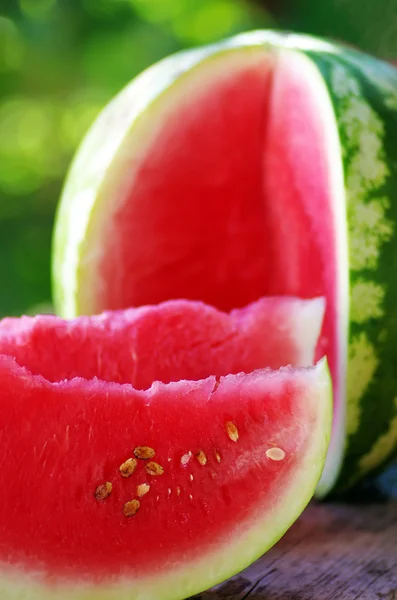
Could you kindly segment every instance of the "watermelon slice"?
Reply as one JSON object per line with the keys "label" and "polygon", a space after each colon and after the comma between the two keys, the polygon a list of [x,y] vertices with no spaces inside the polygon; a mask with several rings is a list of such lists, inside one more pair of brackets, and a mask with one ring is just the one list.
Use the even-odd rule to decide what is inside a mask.
{"label": "watermelon slice", "polygon": [[356,51],[306,36],[258,31],[167,58],[138,77],[106,107],[84,141],[71,168],[58,213],[54,242],[54,293],[58,312],[68,317],[178,298],[201,300],[228,311],[267,295],[326,296],[327,308],[317,357],[327,355],[334,383],[335,411],[332,441],[318,495],[347,488],[391,458],[397,446],[397,373],[393,359],[396,339],[394,265],[397,259],[394,229],[397,194],[396,148],[397,130],[397,71],[391,66]]}
{"label": "watermelon slice", "polygon": [[131,384],[137,389],[148,389],[155,379],[167,383],[186,378],[196,380],[212,375],[220,376],[241,371],[248,373],[259,368],[269,367],[275,369],[288,365],[296,366],[313,366],[325,308],[323,299],[303,300],[295,298],[262,298],[243,309],[236,309],[227,314],[200,302],[170,301],[159,305],[106,313],[91,318],[83,317],[67,322],[57,317],[42,315],[36,317],[6,318],[0,321],[0,354],[12,355],[18,363],[36,375],[41,375],[53,383],[78,376],[87,379],[97,377],[104,381]]}
{"label": "watermelon slice", "polygon": [[[0,324],[1,470],[2,509],[0,515],[0,587],[2,600],[25,598],[32,600],[178,600],[212,586],[250,564],[280,538],[310,500],[324,465],[332,424],[331,381],[325,358],[314,367],[264,369],[222,376],[222,372],[237,371],[268,360],[263,352],[264,338],[285,358],[289,347],[292,359],[299,363],[314,355],[316,337],[310,331],[314,324],[321,331],[322,301],[264,300],[226,315],[199,302],[173,301],[157,306],[65,321],[53,316],[4,320]],[[307,338],[290,336],[302,326],[294,315],[311,316]]]}

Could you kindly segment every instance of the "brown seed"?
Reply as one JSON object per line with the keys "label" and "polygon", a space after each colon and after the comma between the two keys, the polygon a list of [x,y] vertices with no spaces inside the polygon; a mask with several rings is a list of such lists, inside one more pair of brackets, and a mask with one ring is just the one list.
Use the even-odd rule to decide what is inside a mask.
{"label": "brown seed", "polygon": [[140,504],[139,500],[134,499],[124,504],[123,511],[125,517],[131,517],[135,515],[139,509],[140,508]]}
{"label": "brown seed", "polygon": [[137,446],[134,450],[134,455],[139,459],[143,460],[147,460],[152,458],[155,456],[155,452],[153,448],[146,446]]}
{"label": "brown seed", "polygon": [[198,461],[202,466],[206,465],[207,461],[207,458],[204,452],[203,451],[199,451],[196,455],[196,457]]}
{"label": "brown seed", "polygon": [[137,466],[137,460],[134,458],[130,458],[120,465],[119,470],[122,477],[126,478],[131,476],[134,472]]}
{"label": "brown seed", "polygon": [[225,427],[226,427],[226,431],[229,437],[233,442],[237,442],[239,438],[239,433],[237,427],[235,423],[231,421],[227,421]]}
{"label": "brown seed", "polygon": [[150,488],[150,485],[146,483],[143,483],[139,485],[138,484],[136,492],[137,490],[137,493],[138,497],[142,497],[149,492]]}
{"label": "brown seed", "polygon": [[106,482],[103,484],[98,486],[95,491],[95,496],[96,500],[100,501],[104,500],[111,494],[112,490],[112,483],[110,482]]}
{"label": "brown seed", "polygon": [[145,465],[145,469],[148,474],[152,476],[162,475],[164,472],[164,468],[159,464],[153,461],[151,461]]}
{"label": "brown seed", "polygon": [[215,451],[215,456],[218,463],[222,462],[221,461],[221,456],[219,452],[220,451]]}

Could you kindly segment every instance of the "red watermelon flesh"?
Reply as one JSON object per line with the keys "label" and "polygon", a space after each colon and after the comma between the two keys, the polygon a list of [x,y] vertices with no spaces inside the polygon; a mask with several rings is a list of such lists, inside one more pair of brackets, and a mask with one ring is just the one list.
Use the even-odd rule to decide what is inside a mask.
{"label": "red watermelon flesh", "polygon": [[92,317],[82,317],[69,321],[53,316],[7,318],[0,322],[0,354],[12,355],[21,366],[27,367],[32,374],[41,375],[51,382],[63,381],[77,376],[89,379],[96,377],[109,382],[130,383],[137,389],[148,389],[155,380],[166,383],[183,379],[197,380],[212,375],[220,376],[241,371],[248,373],[258,368],[269,367],[276,369],[284,365],[308,366],[314,363],[316,345],[320,334],[324,310],[324,299],[302,300],[292,297],[268,298],[258,300],[242,309],[236,309],[227,314],[200,302],[170,301],[158,305],[105,313]]}
{"label": "red watermelon flesh", "polygon": [[81,310],[85,313],[155,303],[174,298],[200,300],[224,310],[241,307],[265,295],[292,295],[306,298],[327,297],[327,308],[319,356],[327,355],[335,382],[339,381],[336,362],[338,342],[335,314],[336,298],[336,240],[332,175],[324,150],[327,140],[318,100],[317,83],[301,77],[300,64],[295,68],[294,56],[276,58],[270,53],[252,50],[252,57],[239,61],[232,52],[183,77],[183,84],[170,93],[170,99],[148,108],[147,123],[137,124],[136,138],[140,148],[126,149],[106,194],[114,194],[114,209],[106,208],[106,224],[100,226],[100,246],[87,261],[87,267],[96,275],[87,274],[90,286],[81,283]]}
{"label": "red watermelon flesh", "polygon": [[[240,367],[252,362],[244,348],[252,336],[254,348],[259,349],[254,323],[267,323],[266,338],[271,341],[273,327],[279,337],[287,312],[284,306],[279,322],[267,320],[265,308],[276,315],[271,298],[230,314],[228,324],[223,314],[200,303],[168,302],[161,306],[65,321],[52,317],[6,319],[0,324],[1,470],[2,509],[0,516],[0,585],[4,600],[25,597],[34,600],[58,599],[116,599],[182,598],[208,587],[248,565],[282,535],[308,502],[319,478],[327,450],[331,424],[331,384],[325,360],[310,368],[260,369],[248,374],[242,373],[162,383],[154,380],[147,390],[136,390],[131,384],[130,339],[134,339],[134,329],[146,328],[146,338],[153,332],[152,358],[164,380],[195,376],[198,371],[214,372],[207,355],[214,356],[219,339],[227,357],[238,347],[225,343],[225,334],[241,326]],[[191,325],[197,343],[188,348],[199,361],[171,365],[175,347],[167,354],[166,340],[177,340],[182,314]],[[321,328],[321,301],[301,302],[301,308],[310,307]],[[141,385],[147,387],[149,371],[141,370]],[[118,382],[104,381],[103,376],[115,377]],[[138,351],[147,352],[146,345],[138,346]],[[198,333],[201,320],[205,336]],[[164,356],[156,355],[157,343]],[[291,318],[285,333],[290,336]],[[175,328],[169,336],[171,322]]]}
{"label": "red watermelon flesh", "polygon": [[[1,473],[2,505],[0,524],[0,558],[12,575],[12,569],[38,573],[53,582],[106,581],[114,577],[139,579],[198,560],[204,553],[208,556],[243,536],[266,515],[288,501],[293,505],[312,493],[312,478],[321,475],[317,462],[324,458],[313,453],[312,441],[320,426],[320,417],[313,403],[319,403],[326,387],[316,371],[257,371],[251,374],[230,375],[219,380],[213,377],[196,382],[184,381],[167,384],[155,383],[148,391],[137,391],[131,386],[76,379],[55,384],[16,365],[11,357],[0,356],[0,392],[2,399],[2,423],[0,429],[3,456]],[[120,466],[134,455],[134,449],[140,446],[150,447],[156,452],[152,462],[138,460],[135,472],[127,479],[120,476]],[[106,481],[112,484],[112,491],[108,498],[98,501],[95,496]],[[139,500],[139,510],[132,519],[124,515],[126,503]],[[289,498],[291,487],[298,477],[300,486],[309,485],[295,498]],[[269,458],[267,452],[275,448],[282,450],[283,460]],[[151,475],[146,469],[153,462],[160,466],[163,474]],[[246,547],[248,562],[259,554],[258,549]],[[270,520],[261,534],[273,536]],[[321,422],[325,450],[328,428]],[[149,490],[141,498],[138,486]],[[232,432],[238,432],[237,442]]]}

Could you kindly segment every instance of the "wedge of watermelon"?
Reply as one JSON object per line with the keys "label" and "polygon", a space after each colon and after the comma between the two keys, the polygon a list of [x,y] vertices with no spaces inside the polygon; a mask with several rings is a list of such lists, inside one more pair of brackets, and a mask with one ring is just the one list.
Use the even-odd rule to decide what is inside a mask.
{"label": "wedge of watermelon", "polygon": [[314,354],[316,336],[290,336],[302,326],[293,315],[311,313],[311,321],[321,330],[321,301],[306,302],[284,299],[280,303],[268,299],[228,315],[199,303],[176,301],[157,306],[65,321],[53,316],[4,320],[0,325],[1,468],[0,559],[1,600],[153,600],[178,600],[207,588],[247,566],[280,538],[310,500],[324,464],[332,423],[331,382],[325,358],[314,367],[265,369],[222,376],[222,372],[237,371],[267,360],[261,322],[270,348],[282,348],[283,361],[289,346],[293,361],[302,362]]}
{"label": "wedge of watermelon", "polygon": [[66,380],[77,376],[89,379],[97,377],[106,382],[130,383],[137,389],[148,389],[155,379],[167,383],[185,378],[195,380],[212,375],[220,376],[241,371],[248,373],[259,368],[269,367],[276,369],[282,366],[310,366],[314,364],[325,308],[323,299],[303,300],[288,297],[274,298],[262,298],[242,309],[237,309],[227,314],[200,302],[182,301],[169,301],[159,305],[106,313],[91,318],[83,317],[67,322],[57,317],[43,315],[36,317],[6,318],[0,321],[0,354],[11,355],[33,374],[41,375],[51,382]]}
{"label": "wedge of watermelon", "polygon": [[66,317],[178,298],[199,299],[226,310],[242,306],[264,295],[326,296],[327,307],[319,356],[327,354],[335,389],[334,429],[328,458],[318,495],[346,488],[390,459],[397,445],[397,373],[393,359],[396,340],[394,266],[397,260],[395,238],[396,204],[397,70],[357,51],[306,36],[260,31],[244,34],[218,44],[171,56],[143,73],[106,107],[83,143],[70,172],[59,209],[54,240],[54,292],[58,311]]}

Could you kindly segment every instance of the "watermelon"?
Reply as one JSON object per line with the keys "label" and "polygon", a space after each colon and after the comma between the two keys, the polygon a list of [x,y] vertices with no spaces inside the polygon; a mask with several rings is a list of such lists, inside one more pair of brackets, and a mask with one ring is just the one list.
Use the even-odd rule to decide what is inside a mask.
{"label": "watermelon", "polygon": [[201,300],[224,310],[241,307],[265,295],[325,296],[327,308],[317,358],[327,355],[333,379],[335,402],[333,433],[326,465],[317,493],[319,497],[343,491],[381,467],[397,450],[397,371],[393,357],[396,341],[394,267],[397,261],[394,227],[397,202],[397,69],[360,52],[307,36],[269,31],[254,31],[205,47],[173,55],[148,69],[127,86],[103,111],[84,140],[70,169],[58,211],[53,244],[53,273],[55,306],[65,318],[178,298]]}
{"label": "watermelon", "polygon": [[267,299],[227,315],[200,302],[172,301],[156,306],[108,313],[66,321],[54,316],[11,318],[0,322],[1,470],[2,509],[0,516],[0,587],[2,600],[158,600],[177,600],[206,589],[247,566],[279,539],[310,501],[324,465],[332,424],[332,384],[325,358],[312,367],[247,370],[267,359],[262,349],[267,339],[273,362],[276,352],[283,361],[289,348],[291,361],[301,362],[314,357],[316,336],[290,336],[300,330],[297,314],[311,314],[308,331],[316,321],[317,333],[321,330],[321,301]]}
{"label": "watermelon", "polygon": [[296,367],[313,365],[325,308],[323,299],[303,300],[288,297],[274,298],[267,297],[259,300],[242,309],[236,309],[227,314],[200,302],[170,301],[158,305],[105,313],[93,318],[83,317],[67,322],[50,314],[36,317],[6,318],[0,321],[0,354],[12,355],[20,365],[27,367],[34,375],[42,375],[51,382],[80,376],[88,380],[97,377],[104,381],[131,384],[137,389],[148,389],[155,379],[165,383],[185,378],[196,380],[212,375],[225,375],[242,371],[248,373],[259,368],[269,367],[275,369],[289,364]]}

